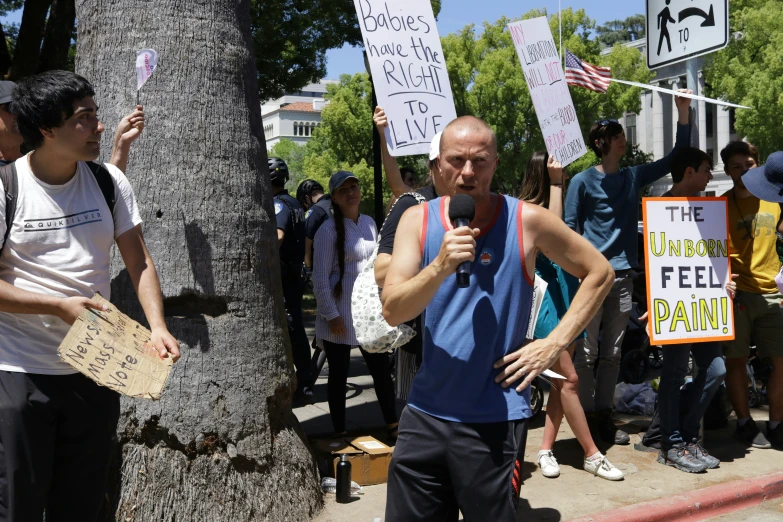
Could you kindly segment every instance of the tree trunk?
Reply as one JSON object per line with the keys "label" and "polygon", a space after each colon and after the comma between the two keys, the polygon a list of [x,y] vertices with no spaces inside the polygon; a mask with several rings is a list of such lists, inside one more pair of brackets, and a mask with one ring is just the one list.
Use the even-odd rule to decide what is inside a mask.
{"label": "tree trunk", "polygon": [[11,67],[9,78],[13,82],[36,73],[40,50],[45,28],[47,16],[52,0],[27,0],[24,5],[22,18]]}
{"label": "tree trunk", "polygon": [[[310,519],[323,505],[316,467],[290,406],[293,374],[280,281],[279,260],[250,29],[248,0],[77,0],[77,72],[92,81],[107,130],[103,138],[104,156],[108,156],[114,126],[136,103],[135,50],[151,48],[159,52],[159,65],[140,93],[146,113],[146,130],[131,152],[128,171],[143,216],[146,240],[160,274],[169,329],[181,341],[183,357],[175,366],[160,402],[123,399],[113,503],[105,520],[136,521],[301,521]],[[138,320],[144,318],[121,259],[116,252],[113,259],[112,302]]]}
{"label": "tree trunk", "polygon": [[0,78],[4,78],[9,71],[11,64],[11,57],[8,48],[6,37],[1,22],[0,25]]}
{"label": "tree trunk", "polygon": [[47,24],[37,68],[38,73],[49,70],[68,69],[68,57],[75,21],[75,9],[74,0],[53,0]]}

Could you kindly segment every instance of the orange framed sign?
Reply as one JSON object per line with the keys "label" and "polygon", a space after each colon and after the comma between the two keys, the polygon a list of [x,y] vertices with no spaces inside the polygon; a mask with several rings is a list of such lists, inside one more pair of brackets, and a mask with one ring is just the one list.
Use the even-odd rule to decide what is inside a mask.
{"label": "orange framed sign", "polygon": [[724,287],[730,279],[730,267],[727,199],[718,197],[654,197],[642,199],[644,231],[645,261],[650,341],[654,346],[690,342],[725,341],[734,339],[733,303]]}

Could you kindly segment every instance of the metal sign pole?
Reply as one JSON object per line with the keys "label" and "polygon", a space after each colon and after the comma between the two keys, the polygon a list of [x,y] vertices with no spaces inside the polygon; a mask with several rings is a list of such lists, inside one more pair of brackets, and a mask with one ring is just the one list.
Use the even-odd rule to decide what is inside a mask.
{"label": "metal sign pole", "polygon": [[[692,90],[694,94],[701,96],[704,94],[699,90],[698,69],[698,65],[699,59],[695,57],[686,60],[686,82],[687,88]],[[691,146],[706,150],[706,144],[699,143],[699,131],[698,127],[699,117],[699,103],[692,103],[691,120],[692,129],[691,134]]]}

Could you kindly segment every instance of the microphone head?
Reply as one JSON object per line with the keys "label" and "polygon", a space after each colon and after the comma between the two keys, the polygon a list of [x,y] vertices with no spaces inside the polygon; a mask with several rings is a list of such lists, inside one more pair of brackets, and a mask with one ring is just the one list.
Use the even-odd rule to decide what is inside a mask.
{"label": "microphone head", "polygon": [[449,205],[449,218],[453,223],[460,219],[464,219],[469,222],[473,220],[475,216],[475,204],[472,198],[465,194],[457,194],[451,198]]}

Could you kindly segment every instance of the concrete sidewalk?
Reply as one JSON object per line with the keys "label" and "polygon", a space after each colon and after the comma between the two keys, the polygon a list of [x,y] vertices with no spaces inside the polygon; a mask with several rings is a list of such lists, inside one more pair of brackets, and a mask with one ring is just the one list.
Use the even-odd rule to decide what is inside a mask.
{"label": "concrete sidewalk", "polygon": [[[631,446],[599,446],[613,464],[624,471],[626,479],[621,482],[610,482],[591,475],[582,469],[583,453],[567,423],[563,422],[553,451],[561,466],[561,476],[551,480],[542,476],[536,464],[538,450],[542,441],[544,414],[531,422],[523,468],[523,484],[517,521],[564,521],[657,499],[682,494],[720,484],[766,475],[783,469],[783,451],[748,449],[732,438],[734,422],[724,429],[706,432],[704,446],[722,462],[720,468],[701,474],[689,474],[656,463],[657,453],[643,453],[633,449],[633,444],[639,441],[650,420],[641,417],[619,416],[631,436]],[[370,379],[360,353],[357,349],[352,352],[347,405],[347,427],[352,433],[371,434],[383,441],[385,433],[384,424]],[[372,522],[375,517],[385,517],[386,485],[364,487],[364,493],[348,504],[336,504],[333,495],[327,495],[325,509],[314,520],[318,522]],[[293,410],[309,437],[327,436],[333,432],[326,402],[326,375],[318,379],[314,392],[316,404]],[[768,414],[765,408],[753,411],[754,418],[762,425]],[[769,516],[776,516],[777,503],[769,512]]]}

